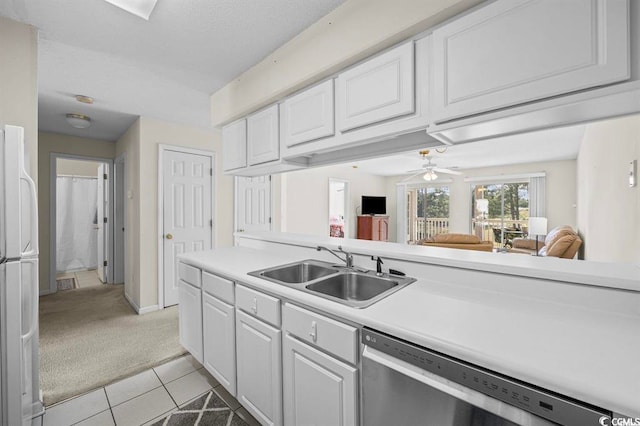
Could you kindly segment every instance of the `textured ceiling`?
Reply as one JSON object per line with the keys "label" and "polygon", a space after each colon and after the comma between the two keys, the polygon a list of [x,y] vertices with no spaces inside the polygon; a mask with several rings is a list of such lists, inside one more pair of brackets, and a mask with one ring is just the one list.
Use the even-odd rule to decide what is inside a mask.
{"label": "textured ceiling", "polygon": [[[40,30],[39,59],[39,81],[41,130],[114,140],[140,115],[203,127],[209,126],[209,95],[255,64],[343,2],[336,0],[159,0],[148,22],[100,0],[1,0],[0,15],[35,26]],[[95,118],[95,126],[78,133],[68,126],[63,119],[66,112],[86,113]],[[83,94],[96,98],[96,104],[88,107],[73,101],[70,106],[70,95]],[[98,116],[105,121],[98,127]],[[77,107],[70,111],[73,102]]]}

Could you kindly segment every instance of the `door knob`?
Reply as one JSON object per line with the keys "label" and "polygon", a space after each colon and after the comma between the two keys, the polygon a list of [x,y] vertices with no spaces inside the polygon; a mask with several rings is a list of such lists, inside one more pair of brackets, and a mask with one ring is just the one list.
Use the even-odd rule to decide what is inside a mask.
{"label": "door knob", "polygon": [[169,240],[171,240],[173,237],[173,235],[169,233],[167,234],[166,234],[165,238]]}

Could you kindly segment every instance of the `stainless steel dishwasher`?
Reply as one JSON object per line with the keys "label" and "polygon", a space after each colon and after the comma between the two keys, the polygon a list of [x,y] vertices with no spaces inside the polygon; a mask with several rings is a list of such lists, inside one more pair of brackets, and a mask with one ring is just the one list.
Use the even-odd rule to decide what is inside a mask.
{"label": "stainless steel dishwasher", "polygon": [[604,416],[611,419],[612,413],[539,388],[370,329],[364,328],[362,333],[363,355],[362,359],[363,425],[368,426],[402,426],[458,426],[563,425],[571,426],[600,425],[599,420]]}

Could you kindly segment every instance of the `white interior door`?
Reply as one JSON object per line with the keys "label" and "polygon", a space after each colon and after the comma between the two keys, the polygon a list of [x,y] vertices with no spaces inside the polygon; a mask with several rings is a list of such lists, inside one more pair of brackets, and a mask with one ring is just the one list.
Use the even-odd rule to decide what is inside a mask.
{"label": "white interior door", "polygon": [[212,249],[212,190],[213,186],[212,165],[212,157],[170,150],[166,150],[163,154],[163,267],[164,307],[178,304],[178,284],[176,256],[181,253]]}
{"label": "white interior door", "polygon": [[271,230],[271,176],[260,176],[258,177],[236,177],[236,198],[237,202],[236,221],[236,232],[267,231]]}
{"label": "white interior door", "polygon": [[106,245],[107,239],[106,230],[107,226],[108,198],[108,190],[107,179],[103,177],[107,176],[108,166],[105,164],[100,164],[98,168],[97,193],[97,254],[98,266],[97,270],[99,279],[103,282],[107,282],[107,268],[105,264],[107,260],[107,254]]}

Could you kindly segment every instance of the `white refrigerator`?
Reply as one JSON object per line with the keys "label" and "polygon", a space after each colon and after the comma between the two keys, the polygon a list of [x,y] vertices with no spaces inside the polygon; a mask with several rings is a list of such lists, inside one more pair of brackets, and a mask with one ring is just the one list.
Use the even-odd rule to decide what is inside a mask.
{"label": "white refrigerator", "polygon": [[0,332],[0,422],[1,426],[31,425],[34,418],[42,414],[43,406],[40,400],[39,380],[38,329],[38,258],[36,190],[34,183],[25,169],[24,130],[18,126],[2,125],[0,129]]}

